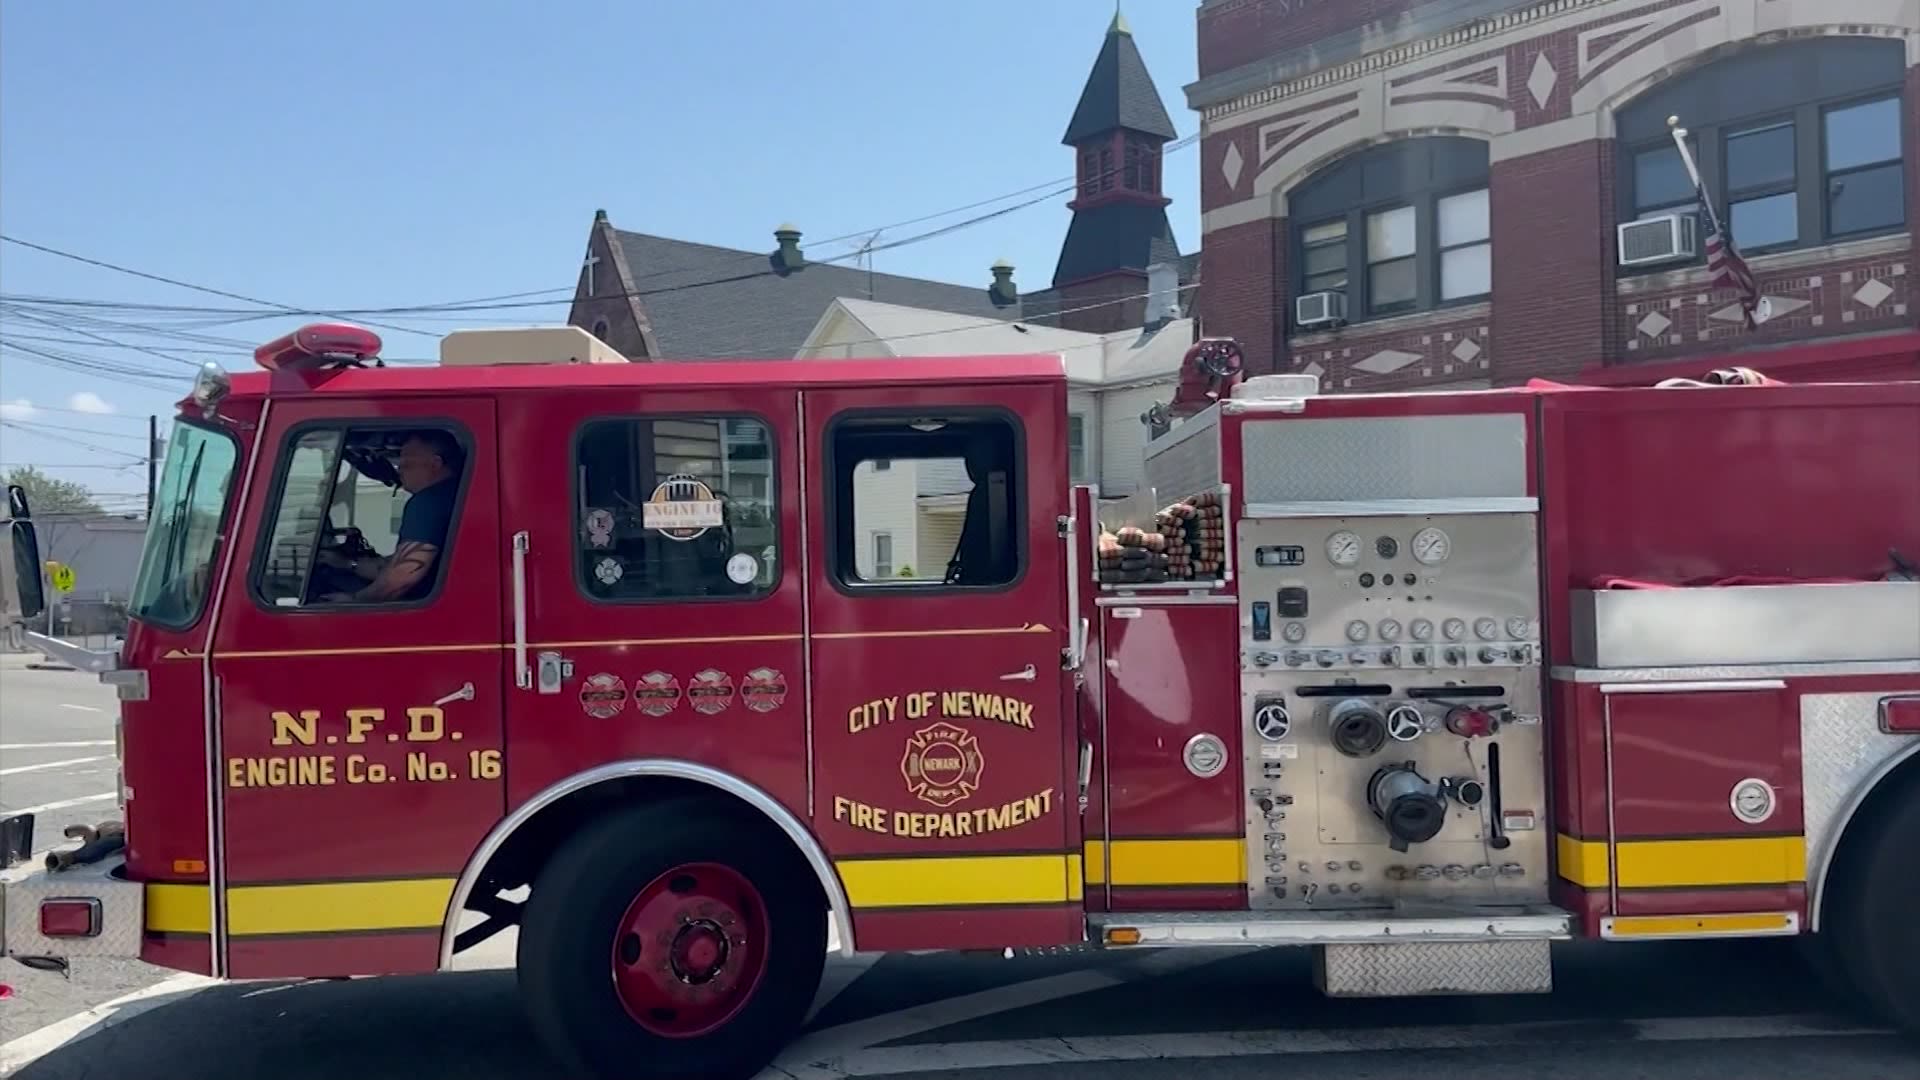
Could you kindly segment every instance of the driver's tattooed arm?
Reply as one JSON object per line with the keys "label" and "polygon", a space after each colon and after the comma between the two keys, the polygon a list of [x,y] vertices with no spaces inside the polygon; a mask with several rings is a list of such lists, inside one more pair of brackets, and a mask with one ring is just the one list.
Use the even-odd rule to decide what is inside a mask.
{"label": "driver's tattooed arm", "polygon": [[354,594],[355,599],[375,602],[398,598],[404,595],[429,572],[438,553],[438,548],[434,545],[416,541],[402,541],[396,548],[393,554],[381,564],[371,583]]}

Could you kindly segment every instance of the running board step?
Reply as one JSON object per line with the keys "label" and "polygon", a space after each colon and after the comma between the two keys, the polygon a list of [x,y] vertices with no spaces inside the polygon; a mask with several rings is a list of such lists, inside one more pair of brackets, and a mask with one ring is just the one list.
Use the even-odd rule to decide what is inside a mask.
{"label": "running board step", "polygon": [[1303,945],[1312,947],[1314,986],[1330,997],[1375,997],[1547,993],[1553,988],[1551,942],[1571,938],[1572,915],[1554,906],[1403,911],[1136,913],[1097,913],[1089,916],[1089,938],[1106,946],[1250,946]]}
{"label": "running board step", "polygon": [[1414,911],[1362,910],[1278,912],[1221,912],[1091,913],[1088,917],[1090,940],[1107,947],[1154,946],[1238,946],[1433,943],[1475,943],[1512,940],[1564,940],[1572,937],[1572,915],[1561,908],[1543,905],[1474,908],[1460,907]]}

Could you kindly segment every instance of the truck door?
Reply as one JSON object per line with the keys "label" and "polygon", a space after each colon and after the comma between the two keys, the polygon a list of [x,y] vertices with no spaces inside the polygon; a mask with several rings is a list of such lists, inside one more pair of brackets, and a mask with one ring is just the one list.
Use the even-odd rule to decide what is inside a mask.
{"label": "truck door", "polygon": [[466,859],[503,812],[502,739],[503,655],[502,566],[494,405],[488,398],[346,401],[317,396],[272,401],[247,491],[233,570],[225,582],[213,644],[223,861],[219,865],[229,973],[236,977],[349,975],[434,969],[447,901]]}
{"label": "truck door", "polygon": [[1082,930],[1077,791],[1062,650],[1068,644],[1064,545],[1057,522],[1066,508],[1065,385],[1027,385],[809,390],[803,394],[808,483],[809,660],[813,687],[814,821],[843,876],[860,949],[996,947],[1077,940]]}
{"label": "truck door", "polygon": [[803,816],[806,790],[798,519],[800,480],[792,391],[742,385],[728,389],[651,387],[643,397],[587,390],[549,391],[520,410],[503,433],[516,465],[502,480],[509,534],[524,532],[530,684],[509,694],[508,726],[513,747],[512,805],[609,762],[679,760],[699,763],[748,781]]}

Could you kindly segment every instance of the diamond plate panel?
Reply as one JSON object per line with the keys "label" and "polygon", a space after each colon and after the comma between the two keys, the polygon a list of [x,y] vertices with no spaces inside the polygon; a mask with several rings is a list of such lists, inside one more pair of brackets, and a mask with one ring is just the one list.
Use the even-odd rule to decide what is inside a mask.
{"label": "diamond plate panel", "polygon": [[1526,497],[1526,426],[1521,414],[1488,415],[1249,420],[1241,426],[1247,503],[1356,502],[1379,500],[1507,498]]}
{"label": "diamond plate panel", "polygon": [[1314,974],[1316,987],[1331,997],[1385,997],[1530,993],[1549,993],[1553,987],[1551,947],[1548,941],[1492,941],[1488,942],[1330,945],[1317,949]]}
{"label": "diamond plate panel", "polygon": [[1810,898],[1817,909],[1820,875],[1838,842],[1842,816],[1853,805],[1864,784],[1888,761],[1914,748],[1920,736],[1886,734],[1878,730],[1877,706],[1883,695],[1912,689],[1912,679],[1892,680],[1886,689],[1866,692],[1802,695],[1800,717],[1803,783],[1803,810],[1808,880],[1815,894]]}
{"label": "diamond plate panel", "polygon": [[[144,920],[144,886],[110,876],[123,860],[116,858],[56,873],[20,868],[0,876],[0,955],[15,956],[92,957],[139,957]],[[43,937],[39,931],[39,906],[42,900],[59,897],[100,899],[102,910],[101,935],[83,939]]]}

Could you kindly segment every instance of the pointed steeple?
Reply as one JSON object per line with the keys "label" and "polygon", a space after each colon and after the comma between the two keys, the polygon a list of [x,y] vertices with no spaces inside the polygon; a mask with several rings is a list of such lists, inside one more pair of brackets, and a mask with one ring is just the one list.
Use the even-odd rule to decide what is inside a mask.
{"label": "pointed steeple", "polygon": [[1177,135],[1122,13],[1117,8],[1062,142],[1075,146],[1090,138],[1123,129],[1169,140]]}

